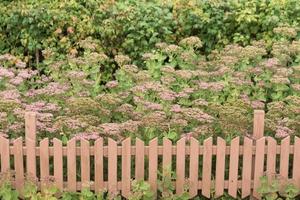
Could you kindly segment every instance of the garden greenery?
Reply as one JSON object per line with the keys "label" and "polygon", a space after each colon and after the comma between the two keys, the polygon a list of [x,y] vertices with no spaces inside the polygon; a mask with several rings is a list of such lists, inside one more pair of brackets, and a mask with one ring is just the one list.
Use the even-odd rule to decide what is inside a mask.
{"label": "garden greenery", "polygon": [[261,0],[229,1],[212,0],[208,1],[182,0],[133,1],[89,0],[69,1],[28,0],[24,1],[0,1],[0,134],[8,138],[24,137],[24,112],[33,111],[38,113],[38,139],[59,137],[65,141],[72,137],[94,140],[100,137],[109,137],[119,140],[129,136],[142,138],[146,142],[155,137],[166,137],[175,141],[181,137],[195,137],[202,140],[210,136],[220,136],[228,140],[236,136],[250,134],[252,130],[252,114],[254,109],[262,109],[266,111],[266,134],[281,138],[286,136],[299,134],[300,124],[299,114],[300,98],[300,34],[299,30],[300,4],[298,0],[274,1]]}

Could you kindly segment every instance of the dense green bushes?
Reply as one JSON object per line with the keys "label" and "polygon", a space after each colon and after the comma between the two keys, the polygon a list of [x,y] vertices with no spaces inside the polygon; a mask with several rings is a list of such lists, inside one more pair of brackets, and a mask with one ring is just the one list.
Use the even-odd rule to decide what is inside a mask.
{"label": "dense green bushes", "polygon": [[[298,27],[300,19],[300,6],[298,0],[279,1],[256,0],[246,1],[220,1],[216,0],[206,1],[185,0],[167,1],[162,0],[156,1],[118,1],[104,0],[100,1],[86,0],[61,2],[57,1],[44,1],[29,0],[25,1],[2,1],[0,13],[0,26],[1,34],[0,53],[9,52],[18,56],[25,56],[34,63],[45,59],[41,52],[49,47],[54,54],[56,58],[64,58],[68,53],[76,51],[79,55],[83,52],[79,42],[91,36],[99,44],[98,48],[111,58],[118,53],[128,54],[136,62],[141,61],[141,55],[151,49],[158,42],[176,43],[187,36],[199,36],[203,41],[204,45],[201,51],[208,52],[214,49],[219,49],[232,42],[236,42],[245,45],[249,44],[251,40],[264,39],[269,45],[274,39],[273,29],[278,26],[291,26]],[[110,67],[115,66],[111,63]]]}
{"label": "dense green bushes", "polygon": [[169,1],[105,1],[82,0],[78,1],[2,1],[0,8],[0,66],[0,88],[1,134],[13,138],[24,134],[24,111],[37,111],[39,119],[38,125],[40,136],[69,138],[75,135],[91,139],[101,136],[121,139],[127,136],[138,136],[147,141],[156,136],[166,136],[176,141],[180,136],[194,136],[200,139],[213,135],[219,135],[229,139],[238,135],[251,133],[251,123],[253,109],[263,109],[267,112],[266,133],[280,137],[299,133],[299,77],[300,45],[299,38],[300,4],[298,0],[276,1],[257,0],[245,1],[187,1],[183,0]]}

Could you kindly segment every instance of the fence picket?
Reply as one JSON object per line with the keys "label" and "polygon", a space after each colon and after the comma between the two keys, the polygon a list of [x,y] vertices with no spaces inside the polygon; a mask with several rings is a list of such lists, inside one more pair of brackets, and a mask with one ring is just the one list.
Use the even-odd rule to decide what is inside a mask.
{"label": "fence picket", "polygon": [[9,154],[10,156],[9,144],[9,140],[1,136],[0,137],[0,147],[1,163],[1,173],[5,173],[9,171],[10,169],[10,158]]}
{"label": "fence picket", "polygon": [[22,193],[22,191],[24,183],[24,175],[23,150],[22,145],[23,141],[21,137],[13,141],[14,151],[14,157],[15,175],[15,182],[16,180],[15,186],[19,193]]}
{"label": "fence picket", "polygon": [[77,188],[76,187],[76,141],[74,137],[73,139],[69,140],[67,144],[67,187],[70,192],[76,192]]}
{"label": "fence picket", "polygon": [[229,177],[229,181],[228,194],[235,198],[237,197],[237,189],[238,173],[239,155],[239,137],[235,137],[231,142],[230,149],[230,158]]}
{"label": "fence picket", "polygon": [[97,192],[101,192],[99,191],[104,190],[103,170],[103,138],[100,138],[96,140],[94,147],[94,153],[95,161],[94,165],[95,169],[95,191]]}
{"label": "fence picket", "polygon": [[300,164],[300,139],[299,137],[295,137],[294,147],[294,151],[293,166],[293,180],[298,188],[300,188],[300,172],[299,168]]}
{"label": "fence picket", "polygon": [[130,195],[131,181],[130,183],[131,177],[131,140],[129,137],[122,142],[122,196],[125,196],[123,197],[128,198]]}
{"label": "fence picket", "polygon": [[47,180],[49,177],[49,143],[48,138],[46,138],[41,141],[40,142],[40,169],[41,183],[41,187],[44,188],[46,187]]}
{"label": "fence picket", "polygon": [[135,179],[138,180],[144,180],[144,153],[145,155],[144,148],[144,143],[141,139],[137,138],[136,139],[136,147],[135,164]]}
{"label": "fence picket", "polygon": [[252,152],[253,140],[249,138],[245,137],[244,139],[243,150],[243,160],[242,179],[242,198],[244,198],[250,195],[251,193],[251,188],[252,162]]}
{"label": "fence picket", "polygon": [[256,198],[260,198],[260,196],[257,190],[260,184],[260,177],[263,176],[264,165],[265,149],[265,137],[262,137],[256,141],[255,159],[254,181],[253,192],[253,196]]}
{"label": "fence picket", "polygon": [[172,166],[172,143],[169,139],[165,138],[163,140],[163,168],[164,170]]}
{"label": "fence picket", "polygon": [[85,140],[86,139],[81,139],[80,143],[81,143],[80,151],[81,155],[81,184],[83,188],[90,188],[90,160],[89,141]]}
{"label": "fence picket", "polygon": [[219,137],[217,139],[217,145],[216,164],[216,175],[215,190],[215,194],[216,198],[222,196],[224,192],[224,184],[225,166],[225,162],[226,148],[226,144],[225,140]]}
{"label": "fence picket", "polygon": [[198,164],[199,160],[199,143],[196,138],[191,138],[190,141],[190,157],[189,182],[189,194],[191,198],[197,195],[198,191],[198,172],[199,168]]}
{"label": "fence picket", "polygon": [[181,138],[178,142],[177,140],[176,155],[176,194],[181,194],[184,192],[185,174],[185,157],[186,151],[185,153],[186,140],[185,138]]}
{"label": "fence picket", "polygon": [[109,138],[108,141],[108,190],[110,194],[115,195],[117,192],[117,141],[116,143],[113,139]]}
{"label": "fence picket", "polygon": [[34,112],[26,112],[25,115],[25,132],[26,138],[25,136],[26,150],[26,164],[27,174],[33,178],[35,179],[36,177],[36,132],[36,113]]}
{"label": "fence picket", "polygon": [[280,175],[282,179],[282,181],[286,181],[288,178],[289,159],[289,152],[290,138],[289,136],[285,138],[281,141],[280,160]]}
{"label": "fence picket", "polygon": [[203,144],[203,159],[202,178],[202,195],[208,198],[210,198],[211,184],[211,180],[212,162],[212,137],[206,139]]}
{"label": "fence picket", "polygon": [[156,137],[149,142],[149,183],[151,187],[151,189],[155,194],[156,197],[157,186],[157,182],[158,158],[158,140]]}
{"label": "fence picket", "polygon": [[53,139],[54,153],[54,171],[55,183],[57,187],[60,191],[63,191],[63,157],[62,146],[62,142],[56,138]]}
{"label": "fence picket", "polygon": [[266,173],[267,175],[269,180],[273,180],[272,179],[276,173],[276,148],[277,144],[275,139],[271,137],[268,137],[267,140],[267,167]]}

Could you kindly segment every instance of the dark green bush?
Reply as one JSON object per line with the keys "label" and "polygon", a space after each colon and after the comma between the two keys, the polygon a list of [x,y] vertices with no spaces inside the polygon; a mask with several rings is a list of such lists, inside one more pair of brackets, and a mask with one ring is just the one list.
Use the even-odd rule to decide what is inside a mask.
{"label": "dark green bush", "polygon": [[[102,51],[111,58],[119,52],[128,55],[137,63],[141,63],[141,55],[152,49],[157,42],[175,43],[188,36],[197,36],[201,38],[204,44],[201,50],[207,53],[215,49],[220,49],[229,43],[234,42],[246,45],[253,39],[258,40],[263,38],[269,45],[276,36],[272,32],[276,26],[289,26],[298,27],[300,20],[300,4],[298,0],[276,1],[259,0],[227,1],[212,0],[208,1],[184,0],[169,1],[165,0],[149,1],[137,1],[133,0],[119,1],[103,0],[99,1],[91,0],[69,1],[28,0],[24,1],[1,1],[0,6],[0,53],[8,53],[25,58],[30,64],[38,65],[44,58],[42,51],[50,48],[56,59],[63,59],[70,53],[82,54],[83,50],[79,42],[91,37],[98,45],[93,48]],[[113,73],[109,68],[117,65],[112,61],[105,70],[109,73]]]}

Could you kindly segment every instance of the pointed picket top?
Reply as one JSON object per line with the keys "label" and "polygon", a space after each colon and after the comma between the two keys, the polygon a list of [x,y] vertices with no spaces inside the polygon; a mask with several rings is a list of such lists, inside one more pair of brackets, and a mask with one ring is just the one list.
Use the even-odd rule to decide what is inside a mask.
{"label": "pointed picket top", "polygon": [[184,143],[185,145],[186,141],[186,139],[187,138],[183,137],[177,141],[176,144],[179,145],[177,144],[182,145]]}
{"label": "pointed picket top", "polygon": [[203,141],[203,145],[205,142],[206,144],[214,142],[213,141],[213,137],[209,137],[207,138]]}
{"label": "pointed picket top", "polygon": [[131,139],[132,138],[128,137],[123,140],[122,141],[122,146],[124,144],[125,145],[129,143],[131,144]]}
{"label": "pointed picket top", "polygon": [[80,141],[80,143],[85,145],[90,143],[89,142],[87,139],[83,138],[81,138]]}
{"label": "pointed picket top", "polygon": [[5,136],[0,135],[0,140],[4,141],[8,141],[10,140],[4,137]]}
{"label": "pointed picket top", "polygon": [[45,145],[49,144],[49,138],[45,138],[40,141],[40,146],[44,146],[42,145],[47,144]]}
{"label": "pointed picket top", "polygon": [[17,143],[22,142],[23,144],[23,137],[21,136],[15,139],[13,139],[13,143]]}
{"label": "pointed picket top", "polygon": [[272,138],[274,137],[268,136],[267,135],[266,139],[268,143],[272,143],[273,145],[274,141],[277,145],[276,139]]}
{"label": "pointed picket top", "polygon": [[144,141],[139,138],[135,138],[135,142],[136,146],[143,145],[145,145]]}
{"label": "pointed picket top", "polygon": [[283,143],[289,143],[290,141],[290,136],[286,136],[288,137],[284,137],[281,141],[281,145]]}
{"label": "pointed picket top", "polygon": [[95,144],[98,143],[102,143],[103,145],[103,139],[104,138],[100,137],[95,140]]}
{"label": "pointed picket top", "polygon": [[219,141],[221,143],[223,144],[224,141],[226,145],[226,140],[223,138],[218,136],[217,139],[217,145]]}
{"label": "pointed picket top", "polygon": [[151,142],[153,145],[154,143],[158,143],[158,138],[156,137],[154,138],[149,141],[149,146]]}
{"label": "pointed picket top", "polygon": [[67,143],[67,144],[71,144],[75,143],[76,145],[76,138],[74,137],[70,139],[69,139]]}

